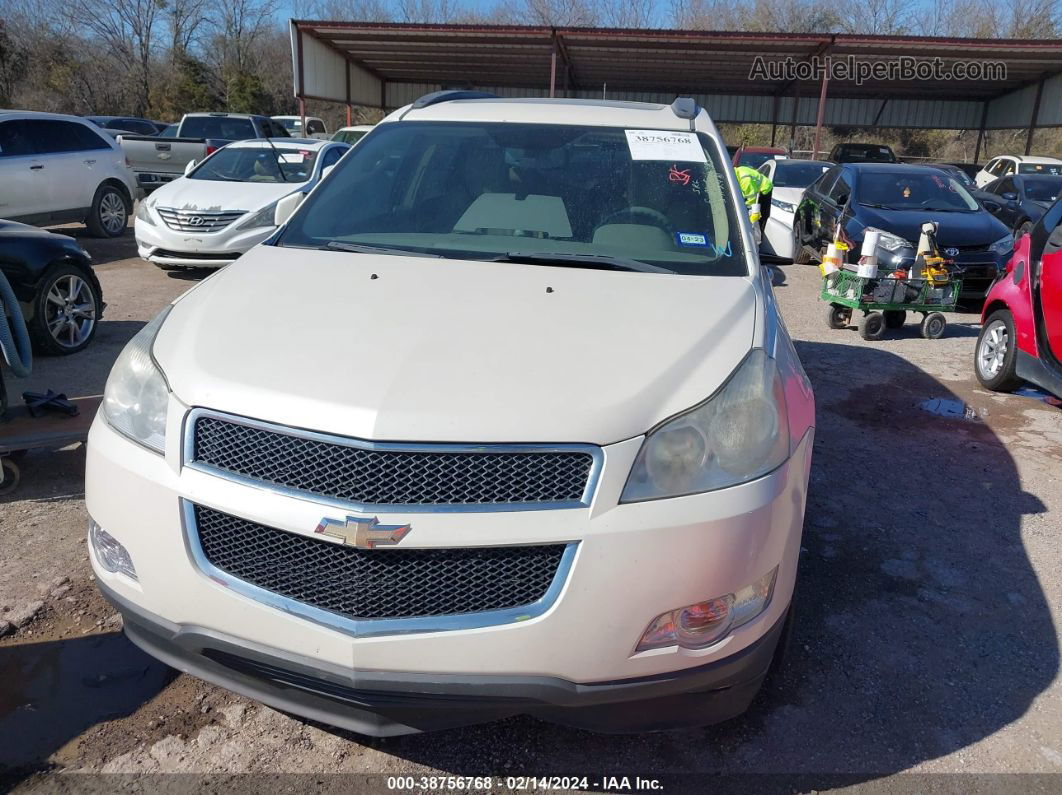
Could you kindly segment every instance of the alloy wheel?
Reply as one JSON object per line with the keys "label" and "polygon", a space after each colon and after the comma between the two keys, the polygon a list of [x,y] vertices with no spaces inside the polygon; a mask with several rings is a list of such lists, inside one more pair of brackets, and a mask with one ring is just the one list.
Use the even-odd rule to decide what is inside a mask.
{"label": "alloy wheel", "polygon": [[94,295],[90,287],[84,279],[77,275],[66,274],[55,280],[48,291],[46,299],[47,319],[47,328],[54,341],[63,348],[74,348],[82,344],[91,334],[95,326],[97,309]]}

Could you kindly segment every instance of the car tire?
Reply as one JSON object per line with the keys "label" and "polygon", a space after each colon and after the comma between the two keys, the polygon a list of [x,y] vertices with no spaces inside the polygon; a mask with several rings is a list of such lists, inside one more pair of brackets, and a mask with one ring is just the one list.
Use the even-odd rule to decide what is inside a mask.
{"label": "car tire", "polygon": [[11,494],[18,488],[21,477],[20,467],[8,457],[4,457],[0,459],[0,465],[3,469],[3,478],[0,482],[0,496],[6,496]]}
{"label": "car tire", "polygon": [[906,321],[906,310],[884,310],[884,317],[886,328],[894,330],[903,327]]}
{"label": "car tire", "polygon": [[827,326],[832,329],[839,330],[847,328],[851,323],[852,310],[848,307],[838,304],[828,304],[825,315]]}
{"label": "car tire", "polygon": [[979,382],[987,389],[999,392],[1010,392],[1021,386],[1023,382],[1016,374],[1016,338],[1013,317],[1008,309],[998,309],[989,316],[983,325],[975,347],[974,368]]}
{"label": "car tire", "polygon": [[861,337],[866,340],[880,340],[883,336],[886,329],[886,323],[884,315],[880,312],[869,312],[860,318],[858,322],[858,329]]}
{"label": "car tire", "polygon": [[938,339],[943,336],[947,323],[945,315],[939,312],[933,312],[927,314],[922,320],[920,326],[920,331],[922,336],[927,339]]}
{"label": "car tire", "polygon": [[796,231],[796,220],[794,224],[792,262],[795,264],[809,264],[811,260],[811,256],[801,242]]}
{"label": "car tire", "polygon": [[111,184],[105,184],[98,187],[85,223],[91,235],[95,237],[108,238],[120,237],[126,230],[129,214],[129,210],[123,191]]}
{"label": "car tire", "polygon": [[33,302],[33,315],[28,324],[35,349],[42,353],[53,355],[69,355],[84,349],[94,338],[103,306],[101,294],[95,280],[82,268],[68,262],[60,262],[52,266],[41,280]]}

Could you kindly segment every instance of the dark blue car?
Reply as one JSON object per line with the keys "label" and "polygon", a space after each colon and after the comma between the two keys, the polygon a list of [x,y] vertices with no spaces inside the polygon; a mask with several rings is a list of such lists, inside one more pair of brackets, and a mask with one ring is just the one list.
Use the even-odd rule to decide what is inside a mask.
{"label": "dark blue car", "polygon": [[986,209],[1011,229],[1016,237],[1029,232],[1035,224],[1062,194],[1062,176],[1044,175],[1011,175],[989,182],[981,191],[971,191]]}
{"label": "dark blue car", "polygon": [[919,165],[876,163],[847,163],[833,167],[807,188],[794,219],[794,262],[805,262],[820,258],[836,235],[849,244],[848,258],[854,262],[859,256],[866,229],[875,228],[882,231],[878,252],[879,264],[907,269],[913,261],[922,225],[928,221],[939,222],[937,241],[947,258],[954,260],[963,280],[962,299],[981,299],[995,280],[1013,251],[1014,239],[1009,228],[988,212],[955,177],[940,169]]}

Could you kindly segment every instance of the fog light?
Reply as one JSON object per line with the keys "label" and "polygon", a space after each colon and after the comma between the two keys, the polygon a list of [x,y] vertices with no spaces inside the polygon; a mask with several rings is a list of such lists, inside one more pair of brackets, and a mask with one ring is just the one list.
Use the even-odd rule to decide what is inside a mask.
{"label": "fog light", "polygon": [[672,610],[658,616],[648,626],[636,648],[636,652],[671,646],[693,649],[704,648],[720,640],[731,631],[750,621],[762,613],[769,604],[777,574],[776,568],[752,584],[730,594]]}
{"label": "fog light", "polygon": [[137,575],[130,556],[126,548],[112,536],[104,530],[94,521],[90,519],[89,536],[91,545],[97,560],[104,569],[112,573],[121,573],[135,580]]}

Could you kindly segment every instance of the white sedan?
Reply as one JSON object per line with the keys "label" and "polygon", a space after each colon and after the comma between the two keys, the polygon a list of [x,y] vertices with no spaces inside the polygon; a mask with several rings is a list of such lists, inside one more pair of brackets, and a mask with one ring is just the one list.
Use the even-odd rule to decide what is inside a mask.
{"label": "white sedan", "polygon": [[308,193],[321,178],[326,169],[334,165],[350,147],[345,143],[308,139],[286,139],[273,142],[262,140],[238,141],[223,147],[199,164],[191,163],[185,176],[164,185],[139,204],[134,229],[139,255],[165,269],[185,267],[219,267],[230,263],[275,231],[274,210],[278,200],[294,192]]}
{"label": "white sedan", "polygon": [[793,252],[793,223],[795,211],[803,196],[805,189],[834,164],[825,161],[794,159],[785,158],[769,160],[757,169],[773,182],[770,214],[765,224],[760,253],[791,261]]}

